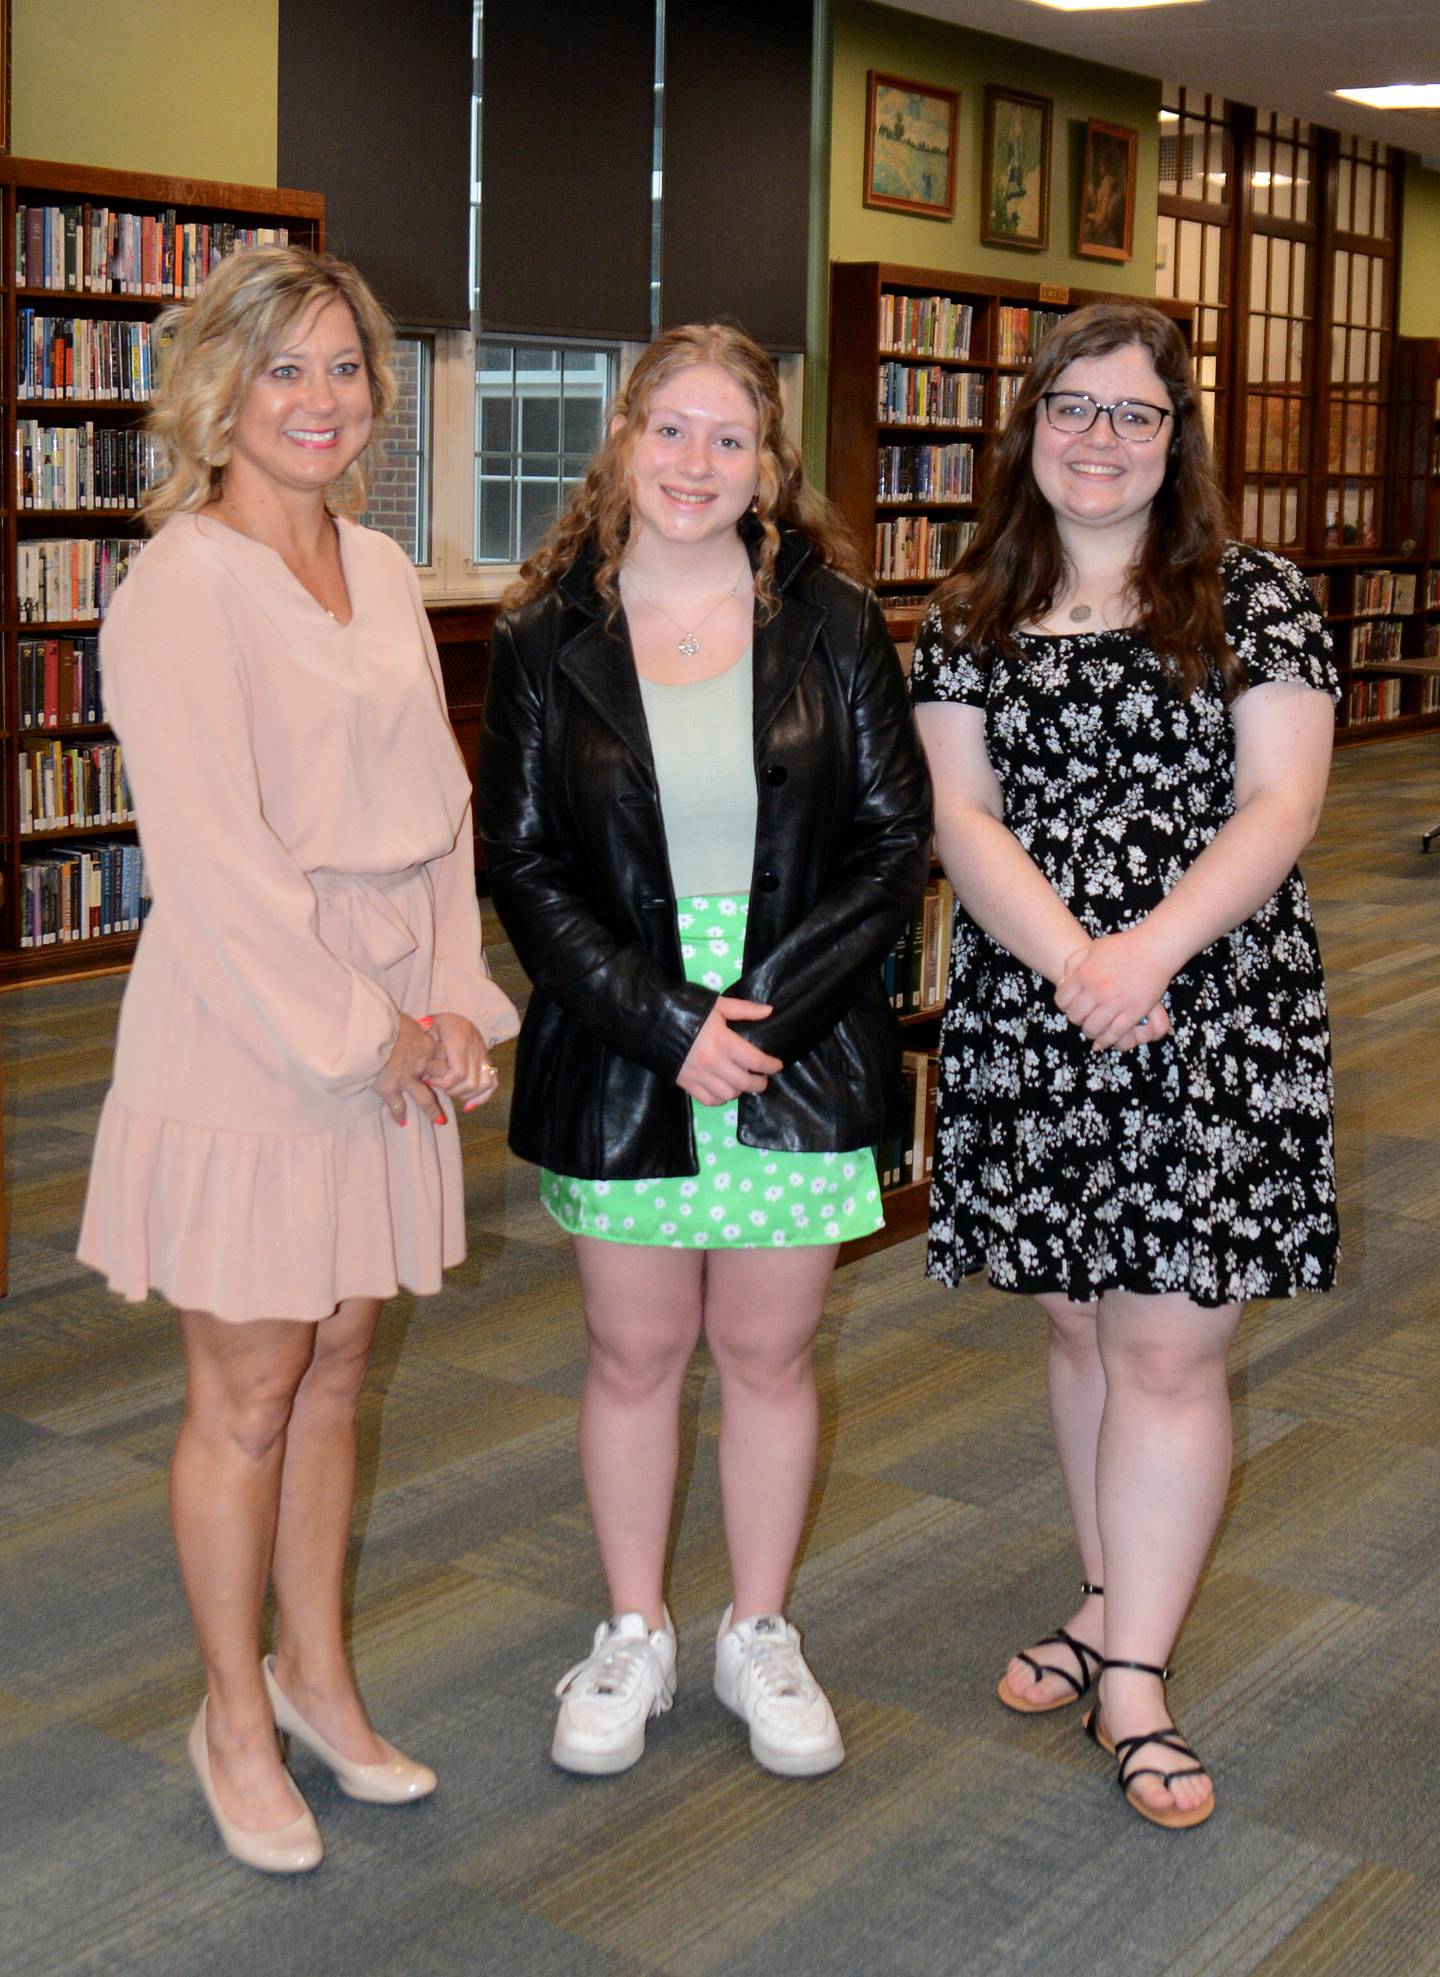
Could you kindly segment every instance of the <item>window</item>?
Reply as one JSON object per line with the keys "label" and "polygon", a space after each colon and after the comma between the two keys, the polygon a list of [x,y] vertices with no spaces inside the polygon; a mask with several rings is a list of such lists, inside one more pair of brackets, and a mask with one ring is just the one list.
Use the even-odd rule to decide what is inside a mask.
{"label": "window", "polygon": [[368,490],[369,507],[363,521],[398,542],[418,567],[432,562],[431,531],[434,341],[428,336],[397,334],[391,359],[398,393]]}
{"label": "window", "polygon": [[619,349],[483,340],[476,343],[473,560],[477,564],[512,564],[523,560],[534,548],[566,502],[602,438],[604,410],[615,386]]}
{"label": "window", "polygon": [[1194,355],[1196,377],[1206,424],[1223,470],[1227,442],[1229,341],[1231,324],[1230,257],[1232,146],[1226,101],[1167,82],[1163,88],[1159,140],[1159,194],[1157,294],[1197,303]]}

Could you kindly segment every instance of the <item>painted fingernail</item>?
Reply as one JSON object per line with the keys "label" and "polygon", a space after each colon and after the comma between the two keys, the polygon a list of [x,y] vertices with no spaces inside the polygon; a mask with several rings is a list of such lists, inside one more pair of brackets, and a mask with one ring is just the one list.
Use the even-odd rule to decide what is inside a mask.
{"label": "painted fingernail", "polygon": [[419,1026],[424,1029],[429,1029],[433,1027],[434,1019],[431,1015],[425,1015],[416,1020]]}
{"label": "painted fingernail", "polygon": [[473,1098],[464,1104],[462,1108],[463,1112],[467,1114],[474,1111],[480,1105],[481,1101],[479,1098]]}

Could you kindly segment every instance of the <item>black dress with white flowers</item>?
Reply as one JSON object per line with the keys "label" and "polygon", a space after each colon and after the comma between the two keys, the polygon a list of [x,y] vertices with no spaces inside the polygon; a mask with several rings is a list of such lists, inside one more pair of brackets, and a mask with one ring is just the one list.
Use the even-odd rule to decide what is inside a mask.
{"label": "black dress with white flowers", "polygon": [[[986,1264],[995,1286],[1091,1301],[1107,1289],[1184,1294],[1202,1306],[1331,1286],[1338,1257],[1329,1032],[1319,952],[1304,883],[1294,870],[1262,909],[1180,969],[1165,995],[1173,1034],[1129,1052],[1095,1052],[1053,1004],[1053,985],[1018,961],[957,909],[943,1030],[927,1274],[949,1285]],[[932,609],[916,638],[912,698],[984,707],[988,752],[1004,794],[1005,822],[1088,932],[1095,937],[1134,925],[1159,902],[1234,811],[1234,729],[1217,681],[1183,701],[1138,633],[1017,635],[1018,659],[996,652],[984,667]],[[1290,680],[1336,695],[1329,641],[1302,576],[1284,559],[1235,543],[1224,558],[1227,631],[1253,685]]]}

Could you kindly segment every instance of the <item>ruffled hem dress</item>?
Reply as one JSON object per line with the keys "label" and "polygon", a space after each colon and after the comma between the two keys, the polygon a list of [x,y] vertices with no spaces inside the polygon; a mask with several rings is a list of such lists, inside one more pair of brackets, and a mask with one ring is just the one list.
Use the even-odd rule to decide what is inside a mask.
{"label": "ruffled hem dress", "polygon": [[442,1127],[415,1113],[400,1127],[369,1085],[393,1048],[400,1013],[457,1012],[494,1044],[516,1034],[517,1012],[487,973],[475,890],[468,779],[446,716],[438,660],[409,560],[382,534],[336,522],[353,616],[341,626],[315,601],[272,550],[207,517],[178,516],[163,526],[117,594],[101,634],[106,714],[123,747],[154,897],[121,1008],[113,1078],[97,1136],[77,1254],[129,1301],[158,1291],[175,1305],[231,1320],[323,1320],[346,1297],[433,1292],[465,1253],[463,1175],[452,1106]]}
{"label": "ruffled hem dress", "polygon": [[[1305,885],[1296,869],[1256,913],[1178,970],[1165,997],[1173,1033],[1129,1052],[1095,1052],[1054,1005],[1052,984],[1020,963],[957,907],[941,1044],[927,1274],[950,1286],[983,1267],[997,1288],[1091,1302],[1108,1290],[1184,1295],[1202,1307],[1331,1287],[1338,1259],[1330,1038],[1320,955]],[[1005,822],[1092,938],[1122,930],[1150,912],[1234,812],[1234,727],[1217,679],[1182,701],[1156,654],[1132,631],[1015,636],[1016,653],[979,664],[963,633],[931,612],[917,634],[911,697],[983,708],[987,749],[1003,794]],[[1253,688],[1286,681],[1337,697],[1337,672],[1313,596],[1294,566],[1270,553],[1232,543],[1223,566],[1227,631]]]}

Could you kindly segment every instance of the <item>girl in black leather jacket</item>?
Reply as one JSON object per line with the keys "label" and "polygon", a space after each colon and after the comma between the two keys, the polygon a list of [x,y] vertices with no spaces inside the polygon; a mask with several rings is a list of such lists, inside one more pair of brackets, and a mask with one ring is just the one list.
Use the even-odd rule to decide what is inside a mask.
{"label": "girl in black leather jacket", "polygon": [[497,907],[534,986],[519,1042],[510,1145],[542,1168],[542,1199],[574,1241],[590,1347],[579,1426],[582,1466],[611,1600],[590,1655],[563,1680],[553,1756],[564,1769],[619,1772],[642,1755],[646,1723],[674,1701],[676,1641],[661,1582],[678,1457],[681,1382],[703,1328],[718,1373],[720,1478],[734,1593],[717,1640],[716,1693],[748,1723],[755,1758],[789,1776],[829,1770],[844,1758],[839,1728],[782,1609],[813,1480],[818,1414],[810,1352],[840,1241],[883,1224],[872,1147],[894,1127],[899,1097],[899,1037],[881,986],[881,961],[921,895],[929,862],[930,794],[898,663],[874,598],[854,580],[855,556],[802,476],[768,358],[734,328],[697,325],[667,333],[643,355],[613,409],[607,438],[564,518],[525,567],[494,634],[479,775],[481,825]]}

